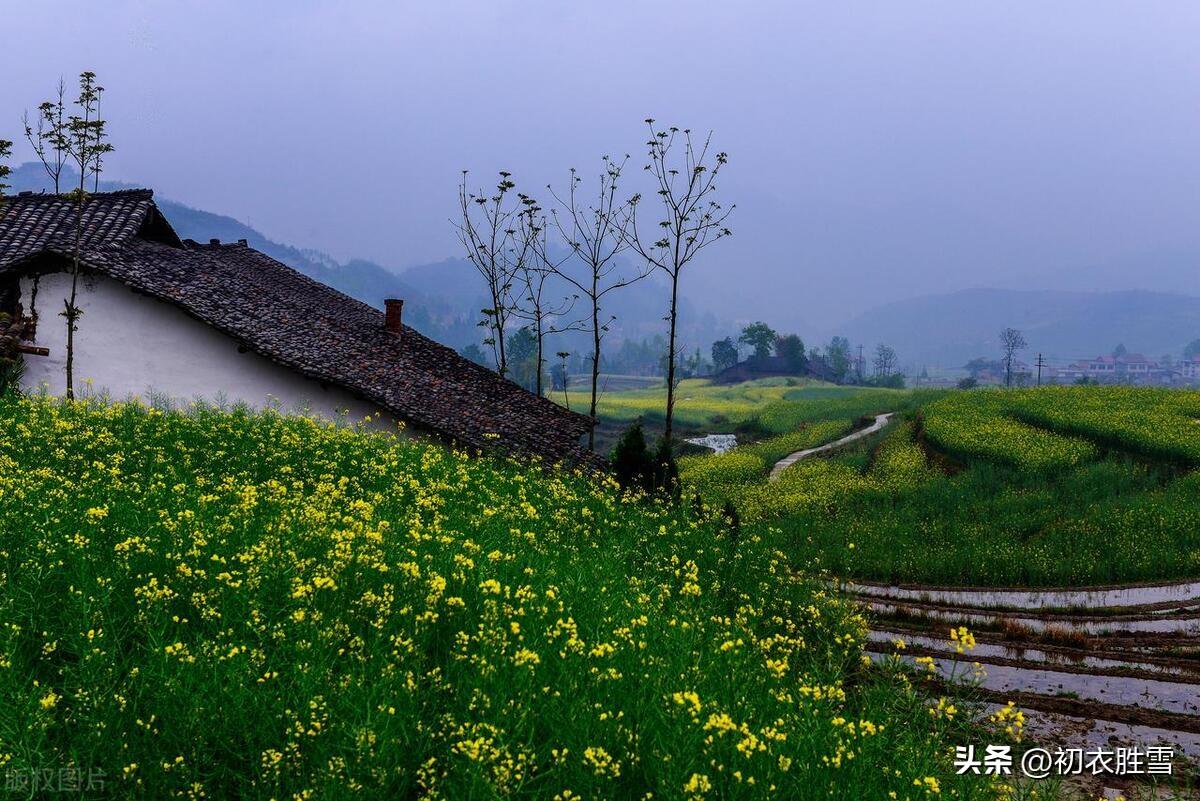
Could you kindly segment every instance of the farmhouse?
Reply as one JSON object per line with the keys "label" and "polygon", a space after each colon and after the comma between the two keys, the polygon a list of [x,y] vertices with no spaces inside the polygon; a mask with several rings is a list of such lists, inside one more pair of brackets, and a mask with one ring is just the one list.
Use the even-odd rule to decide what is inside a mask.
{"label": "farmhouse", "polygon": [[[149,189],[92,194],[83,210],[77,305],[83,311],[75,336],[73,375],[77,392],[89,379],[93,391],[119,398],[226,401],[360,419],[368,416],[469,447],[495,448],[557,460],[587,458],[579,443],[589,420],[532,394],[402,324],[402,300],[388,300],[386,314],[323,285],[245,245],[181,240],[157,207]],[[76,204],[62,196],[26,193],[6,199],[0,214],[0,313],[0,348],[23,354],[22,388],[64,393],[67,326],[62,311],[71,291],[76,222]]]}
{"label": "farmhouse", "polygon": [[1192,382],[1200,380],[1200,353],[1192,355],[1190,359],[1179,363],[1178,370],[1181,377],[1186,380]]}
{"label": "farmhouse", "polygon": [[719,384],[728,384],[737,383],[775,376],[794,376],[802,374],[781,356],[768,356],[763,358],[753,357],[738,362],[715,373],[712,377],[713,382]]}
{"label": "farmhouse", "polygon": [[1087,378],[1102,383],[1148,384],[1166,384],[1171,382],[1173,371],[1139,353],[1129,353],[1118,355],[1102,355],[1093,359],[1075,362],[1059,372],[1060,381],[1072,381]]}

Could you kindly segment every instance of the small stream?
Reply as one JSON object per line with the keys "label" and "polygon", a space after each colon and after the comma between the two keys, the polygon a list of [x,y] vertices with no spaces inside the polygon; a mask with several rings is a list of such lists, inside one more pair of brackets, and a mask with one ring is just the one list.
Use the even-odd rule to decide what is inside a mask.
{"label": "small stream", "polygon": [[735,434],[711,433],[703,437],[686,439],[687,443],[712,449],[717,454],[722,454],[731,450],[738,445],[737,439]]}

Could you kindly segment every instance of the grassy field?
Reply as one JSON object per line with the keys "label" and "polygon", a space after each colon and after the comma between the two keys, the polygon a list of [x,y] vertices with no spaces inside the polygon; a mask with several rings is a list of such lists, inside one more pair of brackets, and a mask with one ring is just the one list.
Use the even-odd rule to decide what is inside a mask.
{"label": "grassy field", "polygon": [[[710,433],[738,433],[749,439],[790,432],[809,421],[839,419],[851,421],[866,414],[908,404],[912,392],[870,388],[848,388],[801,378],[771,378],[731,385],[714,385],[707,379],[690,379],[681,382],[677,391],[675,428],[683,437]],[[604,392],[598,404],[600,422],[601,450],[605,452],[622,430],[639,418],[650,433],[661,431],[665,410],[665,385],[657,387]],[[569,394],[570,408],[586,412],[590,396],[586,392],[572,390]],[[560,403],[565,401],[560,393],[553,398]]]}
{"label": "grassy field", "polygon": [[772,484],[765,479],[769,465],[785,451],[835,439],[850,423],[804,421],[774,449],[769,439],[719,456],[691,457],[680,464],[685,484],[715,502],[733,501],[744,519],[781,530],[789,540],[794,563],[876,580],[993,585],[1076,585],[1200,576],[1200,472],[1200,396],[1193,392],[1115,387],[1072,387],[1007,392],[983,391],[908,396],[909,406],[889,429],[836,456],[797,463]]}
{"label": "grassy field", "polygon": [[0,399],[0,767],[10,774],[73,769],[102,776],[105,795],[126,798],[645,798],[988,798],[1007,797],[992,779],[953,776],[951,743],[965,741],[965,715],[932,714],[899,666],[868,670],[861,651],[866,626],[856,609],[789,569],[786,535],[753,526],[735,534],[691,507],[629,497],[589,476],[481,458],[298,417],[194,409],[185,415],[123,404]]}

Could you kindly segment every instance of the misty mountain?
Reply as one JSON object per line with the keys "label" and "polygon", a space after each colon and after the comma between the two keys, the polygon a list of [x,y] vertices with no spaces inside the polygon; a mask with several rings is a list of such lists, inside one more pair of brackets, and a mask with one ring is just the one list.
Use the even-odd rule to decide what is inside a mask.
{"label": "misty mountain", "polygon": [[1131,256],[1119,256],[1088,263],[1082,266],[1067,266],[1050,270],[1014,268],[1009,276],[996,275],[994,286],[1007,289],[1025,289],[1034,288],[1046,290],[1077,291],[1081,288],[1096,292],[1107,292],[1128,290],[1132,287],[1153,292],[1188,295],[1200,291],[1196,278],[1200,270],[1200,251],[1158,249]]}
{"label": "misty mountain", "polygon": [[856,343],[862,342],[869,351],[879,342],[894,346],[903,365],[956,368],[976,356],[1000,356],[999,331],[1010,326],[1021,330],[1030,346],[1023,356],[1031,360],[1039,351],[1055,364],[1109,353],[1118,344],[1155,358],[1168,354],[1178,357],[1185,344],[1200,337],[1200,296],[1140,291],[1086,292],[973,289],[944,294],[928,295],[878,306],[845,323],[839,330]]}

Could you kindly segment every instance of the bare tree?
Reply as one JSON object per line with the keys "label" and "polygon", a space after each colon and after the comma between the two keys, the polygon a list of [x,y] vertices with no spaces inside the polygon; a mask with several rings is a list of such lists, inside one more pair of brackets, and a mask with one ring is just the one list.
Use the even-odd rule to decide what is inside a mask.
{"label": "bare tree", "polygon": [[895,368],[897,357],[896,353],[893,348],[882,343],[877,346],[873,363],[875,375],[877,377],[887,378]]}
{"label": "bare tree", "polygon": [[9,188],[7,180],[12,170],[6,162],[11,158],[13,142],[9,140],[0,139],[0,218],[2,218],[4,209],[4,191]]}
{"label": "bare tree", "polygon": [[2,208],[3,203],[4,191],[10,186],[6,181],[11,172],[10,168],[6,162],[11,156],[13,141],[0,139],[0,208]]}
{"label": "bare tree", "polygon": [[553,270],[576,289],[586,304],[584,330],[591,334],[592,343],[589,417],[591,421],[588,446],[594,449],[602,343],[616,317],[603,312],[605,300],[608,295],[648,276],[655,269],[647,261],[642,269],[631,272],[624,268],[617,256],[629,247],[628,224],[630,217],[617,197],[619,179],[628,157],[619,162],[605,156],[594,202],[589,204],[580,197],[581,179],[574,168],[570,170],[568,190],[562,195],[547,187],[557,204],[550,213],[553,226],[572,251],[568,258],[555,264]]}
{"label": "bare tree", "polygon": [[508,172],[500,172],[495,192],[490,195],[470,193],[467,188],[468,172],[463,170],[459,191],[461,219],[455,226],[468,259],[485,281],[491,306],[481,310],[483,317],[478,324],[489,331],[484,343],[492,348],[498,372],[503,377],[508,371],[505,349],[505,330],[514,306],[513,289],[516,277],[531,254],[532,241],[519,241],[520,218],[535,202],[525,195],[517,194],[516,202],[511,201],[510,194],[516,186]]}
{"label": "bare tree", "polygon": [[73,374],[74,354],[74,337],[82,311],[77,305],[78,279],[80,273],[84,210],[89,198],[86,188],[89,173],[94,176],[96,187],[103,167],[103,159],[114,147],[106,141],[106,123],[99,113],[99,102],[104,89],[96,83],[96,75],[88,70],[80,75],[79,84],[80,92],[75,104],[79,110],[68,118],[64,150],[79,169],[79,185],[70,195],[75,204],[75,234],[71,275],[71,286],[69,298],[65,300],[62,314],[67,322],[66,366],[66,398],[74,399]]}
{"label": "bare tree", "polygon": [[1027,343],[1020,330],[1009,327],[1001,330],[1000,337],[1003,353],[1003,362],[1005,369],[1005,386],[1011,386],[1013,370],[1017,353],[1027,347]]}
{"label": "bare tree", "polygon": [[[649,163],[643,168],[652,175],[657,196],[661,204],[661,217],[657,222],[654,234],[639,225],[638,214],[642,199],[639,194],[631,198],[627,207],[627,219],[623,228],[626,240],[649,267],[663,271],[671,282],[670,306],[666,318],[669,324],[667,363],[667,396],[664,441],[670,447],[676,387],[676,363],[681,351],[677,345],[677,329],[679,285],[682,272],[704,248],[732,233],[725,223],[735,206],[724,209],[714,198],[717,189],[716,178],[729,159],[723,151],[710,156],[711,132],[699,146],[693,140],[690,130],[672,127],[665,131],[655,131],[654,119],[646,119],[651,135],[647,143]],[[682,142],[682,153],[676,146]]]}
{"label": "bare tree", "polygon": [[[24,113],[22,119],[25,137],[51,180],[55,195],[61,194],[62,173],[69,157],[68,152],[69,122],[66,115],[66,82],[60,77],[57,88],[56,98],[38,105],[36,128],[30,121],[28,112]],[[36,301],[40,276],[34,275],[30,306],[31,318],[37,320]]]}
{"label": "bare tree", "polygon": [[[30,123],[28,111],[23,116],[24,134],[52,182],[55,195],[61,192],[61,176],[68,157],[69,122],[66,116],[65,83],[60,77],[56,99],[44,102],[38,105],[36,127]],[[98,95],[96,113],[99,117]]]}
{"label": "bare tree", "polygon": [[544,346],[547,336],[583,329],[583,321],[567,319],[579,297],[548,297],[548,285],[563,263],[555,260],[550,252],[547,221],[540,207],[534,204],[527,207],[519,216],[517,233],[513,237],[517,248],[530,248],[529,255],[512,260],[517,266],[517,287],[511,312],[512,316],[526,323],[534,335],[536,343],[535,390],[539,397],[543,395]]}

